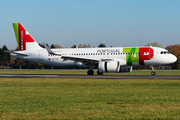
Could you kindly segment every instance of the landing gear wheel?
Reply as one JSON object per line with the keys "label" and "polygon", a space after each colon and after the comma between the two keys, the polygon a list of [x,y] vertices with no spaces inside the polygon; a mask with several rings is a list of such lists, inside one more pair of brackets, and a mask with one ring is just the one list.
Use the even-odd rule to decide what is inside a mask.
{"label": "landing gear wheel", "polygon": [[98,75],[103,75],[103,73],[99,72],[99,69],[97,72]]}
{"label": "landing gear wheel", "polygon": [[155,73],[155,72],[151,72],[151,73],[154,77]]}
{"label": "landing gear wheel", "polygon": [[89,75],[93,75],[94,73],[94,71],[92,70],[88,70],[87,73]]}

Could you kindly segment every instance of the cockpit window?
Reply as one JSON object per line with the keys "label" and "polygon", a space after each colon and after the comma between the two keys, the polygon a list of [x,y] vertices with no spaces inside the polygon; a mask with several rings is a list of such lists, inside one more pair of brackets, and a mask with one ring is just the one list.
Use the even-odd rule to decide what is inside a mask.
{"label": "cockpit window", "polygon": [[161,54],[171,54],[167,51],[161,51]]}

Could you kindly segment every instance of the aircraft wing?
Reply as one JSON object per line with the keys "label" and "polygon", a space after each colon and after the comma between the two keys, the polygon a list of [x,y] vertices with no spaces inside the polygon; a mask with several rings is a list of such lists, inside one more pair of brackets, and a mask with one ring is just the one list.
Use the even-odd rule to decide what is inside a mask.
{"label": "aircraft wing", "polygon": [[75,62],[74,63],[80,62],[87,66],[97,66],[100,61],[113,61],[113,59],[107,59],[93,58],[78,56],[69,56],[53,53],[55,52],[52,52],[50,48],[43,42],[43,43],[45,47],[45,48],[49,54],[60,56],[62,56],[60,57],[64,60],[63,61],[71,60]]}
{"label": "aircraft wing", "polygon": [[51,50],[43,41],[43,46],[44,44],[45,48],[49,54],[60,56],[61,56],[62,59],[65,59],[63,61],[71,60],[75,62],[75,63],[80,62],[81,62],[86,65],[88,66],[92,65],[96,66],[98,62],[103,61],[101,59],[95,58],[91,58],[76,56],[66,56],[59,54],[57,54],[51,51]]}
{"label": "aircraft wing", "polygon": [[101,61],[101,59],[95,58],[88,58],[84,57],[72,56],[62,56],[61,58],[65,59],[64,60],[64,61],[69,60],[78,61],[78,62],[82,61],[86,61],[97,62]]}
{"label": "aircraft wing", "polygon": [[64,56],[60,57],[65,60],[62,61],[71,60],[75,62],[75,63],[80,62],[87,66],[93,65],[96,66],[98,62],[103,61],[101,59],[95,58],[91,58],[76,56]]}

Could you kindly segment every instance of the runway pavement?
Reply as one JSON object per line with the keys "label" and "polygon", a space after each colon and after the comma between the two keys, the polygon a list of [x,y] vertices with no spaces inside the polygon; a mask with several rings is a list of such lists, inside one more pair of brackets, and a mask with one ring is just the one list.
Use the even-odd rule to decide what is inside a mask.
{"label": "runway pavement", "polygon": [[156,76],[148,75],[89,75],[75,74],[71,75],[73,74],[68,75],[70,74],[57,74],[59,75],[53,74],[0,74],[0,78],[77,78],[94,79],[167,79],[171,80],[175,79],[176,80],[180,80],[180,75],[154,75]]}

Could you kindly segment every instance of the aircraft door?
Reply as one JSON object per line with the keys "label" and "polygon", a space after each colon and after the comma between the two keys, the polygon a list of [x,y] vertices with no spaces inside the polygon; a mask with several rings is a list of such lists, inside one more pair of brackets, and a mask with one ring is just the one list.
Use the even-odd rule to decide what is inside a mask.
{"label": "aircraft door", "polygon": [[149,47],[149,54],[148,55],[150,60],[150,56],[151,52]]}
{"label": "aircraft door", "polygon": [[151,48],[149,48],[149,60],[154,57],[154,50]]}
{"label": "aircraft door", "polygon": [[41,50],[39,51],[39,55],[38,59],[39,61],[43,61],[43,50]]}

